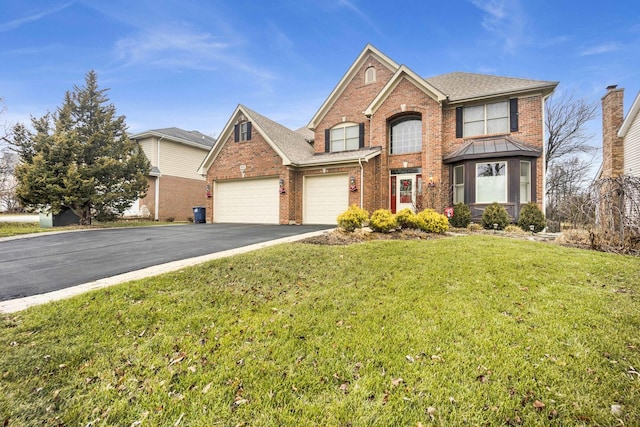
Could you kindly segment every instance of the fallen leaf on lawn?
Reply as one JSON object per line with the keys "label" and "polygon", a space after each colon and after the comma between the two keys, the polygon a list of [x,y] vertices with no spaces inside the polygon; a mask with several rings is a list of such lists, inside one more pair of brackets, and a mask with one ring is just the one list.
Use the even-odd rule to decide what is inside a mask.
{"label": "fallen leaf on lawn", "polygon": [[392,386],[398,386],[403,383],[403,379],[401,378],[395,378],[397,379],[392,379],[391,384],[392,382]]}
{"label": "fallen leaf on lawn", "polygon": [[205,386],[202,390],[202,392],[203,394],[208,392],[210,389],[213,383],[211,382],[206,385]]}
{"label": "fallen leaf on lawn", "polygon": [[337,327],[338,326],[342,326],[343,324],[343,320],[340,320],[336,322]]}
{"label": "fallen leaf on lawn", "polygon": [[345,383],[341,384],[339,388],[340,388],[340,390],[346,393],[348,392],[348,388],[349,384],[348,383]]}
{"label": "fallen leaf on lawn", "polygon": [[295,392],[299,391],[298,390],[298,388],[294,385],[292,385],[292,390]]}
{"label": "fallen leaf on lawn", "polygon": [[179,356],[175,358],[170,360],[169,366],[171,366],[182,361],[186,356],[186,354],[181,352]]}
{"label": "fallen leaf on lawn", "polygon": [[239,406],[248,403],[248,400],[243,398],[241,398],[234,401],[234,405]]}
{"label": "fallen leaf on lawn", "polygon": [[545,406],[546,405],[542,402],[538,400],[535,400],[533,404],[533,407],[536,409],[540,410],[544,408]]}
{"label": "fallen leaf on lawn", "polygon": [[431,419],[433,419],[435,418],[436,408],[429,406],[427,409],[427,413]]}
{"label": "fallen leaf on lawn", "polygon": [[180,423],[185,414],[183,413],[181,413],[181,414],[177,420],[174,424],[174,427],[177,427]]}
{"label": "fallen leaf on lawn", "polygon": [[412,355],[407,355],[406,358],[410,363],[414,363],[415,361],[414,357],[410,356]]}
{"label": "fallen leaf on lawn", "polygon": [[611,405],[611,414],[615,416],[620,416],[622,413],[622,406],[620,405],[614,404],[616,405]]}

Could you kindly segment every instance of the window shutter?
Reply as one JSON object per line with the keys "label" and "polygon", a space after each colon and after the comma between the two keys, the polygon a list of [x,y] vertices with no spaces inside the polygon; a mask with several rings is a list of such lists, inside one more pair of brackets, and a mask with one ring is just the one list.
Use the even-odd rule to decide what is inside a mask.
{"label": "window shutter", "polygon": [[514,99],[510,99],[510,131],[513,132],[517,132],[519,128],[518,119],[518,99],[516,98],[512,98]]}
{"label": "window shutter", "polygon": [[364,123],[360,123],[359,126],[359,148],[364,148],[365,144],[364,136],[365,130],[365,125]]}
{"label": "window shutter", "polygon": [[251,122],[247,122],[247,139],[248,141],[251,140],[252,127],[252,123]]}
{"label": "window shutter", "polygon": [[463,107],[457,107],[456,110],[456,138],[462,138],[463,136]]}
{"label": "window shutter", "polygon": [[325,129],[325,152],[327,152],[327,153],[331,151],[330,138],[330,129]]}
{"label": "window shutter", "polygon": [[239,125],[237,124],[235,125],[234,126],[234,142],[239,142]]}

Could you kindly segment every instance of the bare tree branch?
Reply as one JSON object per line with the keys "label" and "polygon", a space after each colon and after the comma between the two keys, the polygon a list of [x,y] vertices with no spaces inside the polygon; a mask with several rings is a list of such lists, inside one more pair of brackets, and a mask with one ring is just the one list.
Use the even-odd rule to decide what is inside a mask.
{"label": "bare tree branch", "polygon": [[545,170],[547,170],[551,162],[568,155],[594,151],[597,148],[587,145],[588,140],[594,135],[587,133],[585,124],[597,117],[598,106],[583,99],[576,99],[571,95],[564,95],[558,99],[550,98],[546,103],[545,125],[548,133],[547,143],[545,149]]}

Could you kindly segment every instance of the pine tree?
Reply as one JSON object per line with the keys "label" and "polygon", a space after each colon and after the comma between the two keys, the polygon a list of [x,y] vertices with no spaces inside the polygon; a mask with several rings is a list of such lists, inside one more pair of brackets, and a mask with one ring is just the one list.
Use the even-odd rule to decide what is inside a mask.
{"label": "pine tree", "polygon": [[96,72],[90,71],[86,74],[84,87],[74,86],[74,90],[66,93],[63,105],[53,114],[48,114],[39,119],[32,118],[33,132],[20,124],[14,127],[12,144],[21,157],[21,163],[16,169],[15,173],[19,183],[16,193],[22,204],[56,214],[67,206],[80,218],[80,224],[90,224],[92,219],[103,221],[111,220],[122,214],[136,198],[143,197],[148,187],[147,175],[150,168],[149,162],[139,146],[128,138],[124,116],[116,116],[116,110],[106,95],[107,89],[98,89]]}

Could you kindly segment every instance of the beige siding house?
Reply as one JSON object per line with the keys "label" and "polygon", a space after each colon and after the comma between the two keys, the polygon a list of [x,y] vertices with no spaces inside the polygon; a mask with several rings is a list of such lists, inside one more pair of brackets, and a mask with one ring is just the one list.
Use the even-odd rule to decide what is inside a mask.
{"label": "beige siding house", "polygon": [[623,139],[623,170],[625,174],[636,177],[640,177],[640,93],[638,93],[629,112],[622,125],[617,135]]}
{"label": "beige siding house", "polygon": [[200,206],[206,206],[208,198],[211,194],[203,177],[197,173],[198,167],[215,142],[215,139],[196,131],[187,131],[173,127],[151,130],[134,135],[130,138],[138,142],[151,164],[151,171],[149,175],[149,187],[146,197],[135,202],[125,215],[132,216],[146,216],[156,220],[163,220],[172,219],[178,221],[186,221],[193,218],[193,207]]}

